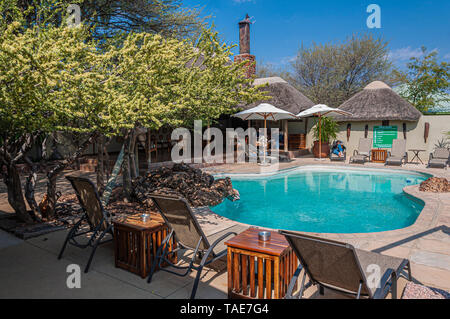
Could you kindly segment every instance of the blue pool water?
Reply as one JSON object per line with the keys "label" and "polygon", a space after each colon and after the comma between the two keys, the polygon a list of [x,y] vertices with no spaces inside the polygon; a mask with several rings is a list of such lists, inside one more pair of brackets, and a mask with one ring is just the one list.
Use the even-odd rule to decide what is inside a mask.
{"label": "blue pool water", "polygon": [[280,229],[322,233],[354,233],[377,232],[403,228],[413,224],[423,208],[423,203],[406,195],[402,190],[406,186],[418,184],[430,177],[425,174],[410,172],[402,172],[391,170],[368,170],[338,169],[322,167],[316,168],[304,168],[269,176],[236,176],[230,175],[234,188],[240,192],[241,199],[234,202],[226,199],[219,205],[211,208],[215,213],[233,220],[257,226]]}

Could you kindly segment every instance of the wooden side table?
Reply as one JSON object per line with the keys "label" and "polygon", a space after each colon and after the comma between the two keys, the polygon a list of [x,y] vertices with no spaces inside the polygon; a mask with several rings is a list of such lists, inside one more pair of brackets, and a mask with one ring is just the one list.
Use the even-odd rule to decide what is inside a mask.
{"label": "wooden side table", "polygon": [[[149,274],[153,260],[157,250],[169,232],[169,229],[160,215],[156,214],[151,214],[150,220],[143,222],[140,215],[136,215],[117,219],[113,222],[114,226],[115,265],[116,267],[124,269],[139,275],[144,278]],[[176,248],[176,243],[173,238],[170,243],[169,252]],[[177,263],[177,256],[175,252],[171,256],[172,262]]]}
{"label": "wooden side table", "polygon": [[385,163],[387,158],[387,150],[374,149],[372,150],[371,151],[371,161],[377,163]]}
{"label": "wooden side table", "polygon": [[229,240],[225,243],[228,247],[227,256],[228,290],[228,297],[242,299],[280,299],[285,296],[289,284],[297,267],[298,261],[296,256],[290,247],[284,236],[276,232],[271,232],[271,239],[267,242],[261,242],[258,238],[258,234],[263,229],[249,228],[249,229]]}

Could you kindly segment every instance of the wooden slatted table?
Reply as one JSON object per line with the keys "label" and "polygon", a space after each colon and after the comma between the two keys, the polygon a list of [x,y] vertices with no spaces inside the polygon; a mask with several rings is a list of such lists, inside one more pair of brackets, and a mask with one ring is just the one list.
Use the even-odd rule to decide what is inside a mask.
{"label": "wooden slatted table", "polygon": [[258,234],[262,229],[250,228],[224,243],[228,246],[227,257],[228,289],[228,297],[242,299],[280,299],[284,297],[291,279],[297,267],[298,261],[294,253],[285,238],[285,237],[276,232],[271,232],[271,239],[267,242],[261,242],[258,238]]}
{"label": "wooden slatted table", "polygon": [[373,149],[371,151],[372,154],[371,159],[372,157],[371,161],[377,163],[384,163],[386,162],[387,154],[387,150]]}
{"label": "wooden slatted table", "polygon": [[[135,215],[116,219],[113,223],[114,227],[115,267],[124,269],[139,275],[144,278],[149,274],[153,259],[159,246],[169,232],[169,228],[165,224],[163,218],[158,214],[151,214],[151,218],[144,223],[139,215]],[[176,249],[176,244],[172,238],[169,251]],[[172,262],[176,263],[177,257],[176,253],[171,255]]]}

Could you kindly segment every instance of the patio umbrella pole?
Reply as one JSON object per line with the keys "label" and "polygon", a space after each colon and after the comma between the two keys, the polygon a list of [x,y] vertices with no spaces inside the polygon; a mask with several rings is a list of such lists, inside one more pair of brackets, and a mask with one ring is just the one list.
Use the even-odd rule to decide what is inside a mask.
{"label": "patio umbrella pole", "polygon": [[266,163],[266,147],[267,143],[265,142],[267,139],[266,134],[267,136],[267,130],[266,125],[267,115],[265,115],[264,118],[264,140],[263,138],[264,146],[264,151],[263,149],[264,155],[263,157],[264,161],[264,166]]}
{"label": "patio umbrella pole", "polygon": [[319,161],[321,161],[321,114],[319,114]]}

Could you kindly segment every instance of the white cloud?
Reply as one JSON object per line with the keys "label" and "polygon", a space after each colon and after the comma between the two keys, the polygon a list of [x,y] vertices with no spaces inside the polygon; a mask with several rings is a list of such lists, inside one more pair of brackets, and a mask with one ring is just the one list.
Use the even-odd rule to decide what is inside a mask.
{"label": "white cloud", "polygon": [[407,61],[411,58],[415,57],[419,57],[423,56],[423,52],[422,52],[421,48],[417,48],[405,47],[406,48],[394,49],[396,50],[391,50],[388,55],[388,56],[390,60],[398,62]]}
{"label": "white cloud", "polygon": [[[408,46],[409,47],[407,47],[389,51],[388,57],[394,62],[408,62],[412,57],[418,58],[422,57],[424,55],[422,49],[420,48],[412,48]],[[432,50],[426,50],[427,54],[432,53],[430,52],[435,52],[439,53],[439,49],[435,48]]]}

